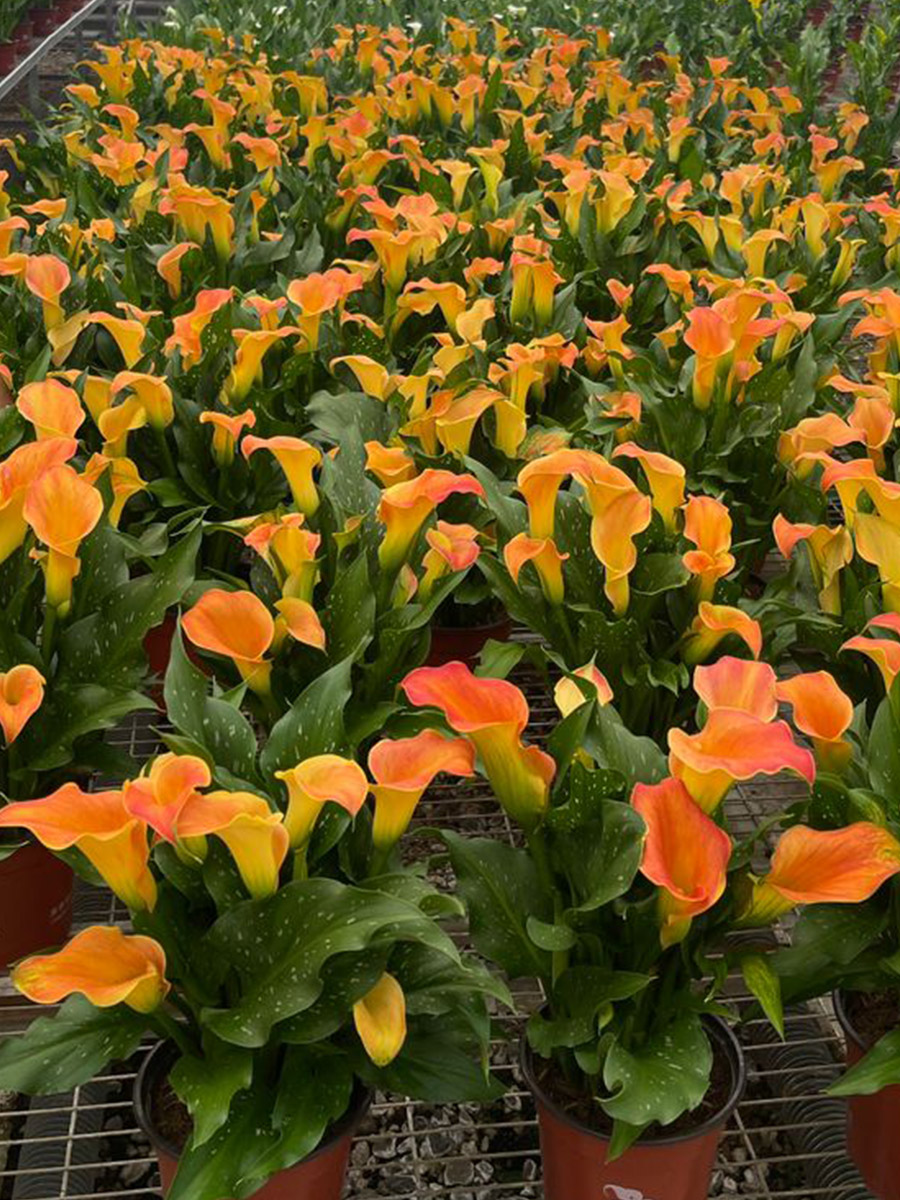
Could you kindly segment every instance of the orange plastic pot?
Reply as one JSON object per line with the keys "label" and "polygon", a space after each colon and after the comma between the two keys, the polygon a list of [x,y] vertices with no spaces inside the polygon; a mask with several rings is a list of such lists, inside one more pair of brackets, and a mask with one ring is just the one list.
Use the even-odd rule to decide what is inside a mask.
{"label": "orange plastic pot", "polygon": [[490,640],[505,641],[509,639],[512,627],[511,621],[507,616],[500,620],[489,624],[469,627],[452,627],[432,626],[430,650],[425,665],[433,667],[440,666],[452,661],[461,661],[470,667],[474,666],[485,644]]}
{"label": "orange plastic pot", "polygon": [[726,1054],[732,1076],[729,1097],[722,1109],[688,1132],[641,1139],[612,1163],[607,1162],[609,1139],[581,1124],[556,1104],[538,1081],[533,1054],[523,1038],[521,1064],[536,1103],[542,1153],[545,1200],[707,1200],[720,1135],[743,1093],[746,1072],[742,1051],[731,1029],[717,1018],[708,1018],[704,1024],[717,1052]]}
{"label": "orange plastic pot", "polygon": [[73,892],[73,873],[71,868],[37,843],[27,843],[0,863],[0,967],[5,967],[23,956],[61,944],[67,938],[72,922]]}
{"label": "orange plastic pot", "polygon": [[[891,1085],[874,1094],[849,1097],[847,1104],[848,1113],[847,1136],[848,1151],[870,1191],[881,1200],[900,1200],[900,1085]],[[846,1038],[846,1058],[848,1066],[852,1066],[862,1058],[869,1048],[853,1026],[846,1010],[843,995],[837,991],[833,996],[835,1012]]]}
{"label": "orange plastic pot", "polygon": [[[331,1129],[316,1150],[302,1161],[272,1177],[263,1187],[253,1194],[255,1200],[341,1200],[353,1136],[371,1104],[371,1094],[357,1083],[348,1111]],[[134,1105],[138,1123],[150,1140],[158,1160],[164,1196],[168,1194],[177,1170],[180,1151],[157,1130],[152,1119],[151,1099],[155,1090],[167,1075],[178,1053],[172,1043],[160,1042],[150,1051],[139,1070],[134,1087]]]}

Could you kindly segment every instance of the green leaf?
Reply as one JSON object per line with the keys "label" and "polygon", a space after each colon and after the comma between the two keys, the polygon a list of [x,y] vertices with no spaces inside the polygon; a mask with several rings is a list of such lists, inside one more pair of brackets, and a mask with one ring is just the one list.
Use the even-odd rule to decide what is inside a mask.
{"label": "green leaf", "polygon": [[36,1018],[21,1036],[7,1037],[0,1048],[0,1086],[9,1090],[39,1095],[67,1092],[91,1079],[112,1059],[125,1059],[135,1052],[147,1027],[147,1018],[122,1005],[102,1009],[96,1008],[83,996],[75,995],[67,999],[54,1016]]}
{"label": "green leaf", "polygon": [[468,910],[472,943],[481,954],[500,967],[511,977],[544,976],[549,972],[550,958],[535,946],[525,929],[529,915],[548,922],[552,914],[552,900],[542,887],[534,862],[526,851],[484,838],[464,838],[450,831],[440,831],[439,835],[448,847],[460,894]]}
{"label": "green leaf", "polygon": [[889,1086],[900,1084],[900,1029],[895,1029],[886,1034],[860,1061],[855,1064],[838,1080],[827,1089],[827,1095],[834,1096],[871,1095]]}
{"label": "green leaf", "polygon": [[203,1058],[185,1054],[176,1062],[169,1077],[173,1088],[190,1112],[193,1123],[192,1147],[200,1147],[227,1121],[234,1095],[249,1087],[252,1079],[253,1057],[250,1052],[215,1039],[209,1039]]}
{"label": "green leaf", "polygon": [[750,992],[760,1003],[765,1013],[783,1040],[785,1035],[782,997],[780,979],[765,955],[750,955],[742,959],[740,964],[743,978]]}
{"label": "green leaf", "polygon": [[532,915],[528,917],[526,924],[527,933],[533,942],[541,949],[550,952],[563,951],[573,948],[577,943],[577,937],[574,931],[567,925],[551,924],[540,920]]}
{"label": "green leaf", "polygon": [[882,796],[890,799],[892,817],[900,816],[900,740],[900,724],[897,719],[889,696],[880,703],[873,720],[868,743],[868,756],[869,778],[874,789]]}
{"label": "green leaf", "polygon": [[218,1036],[237,1045],[252,1047],[265,1045],[275,1024],[311,1007],[323,993],[322,968],[337,954],[392,945],[398,941],[417,940],[456,961],[460,958],[451,939],[416,906],[392,896],[344,885],[332,879],[320,878],[288,884],[267,900],[243,903],[220,917],[206,938],[210,951],[235,970],[242,983],[242,994],[233,1008],[204,1011],[204,1023]]}
{"label": "green leaf", "polygon": [[354,659],[350,656],[325,672],[306,687],[286,714],[276,723],[260,756],[260,766],[266,776],[273,780],[276,771],[291,768],[307,757],[327,753],[339,753],[348,747],[344,722],[344,710],[351,694],[351,672]]}
{"label": "green leaf", "polygon": [[649,738],[636,736],[627,729],[611,705],[596,707],[593,721],[585,739],[585,747],[598,764],[621,773],[629,790],[637,783],[657,783],[667,775],[667,759],[658,745]]}
{"label": "green leaf", "polygon": [[699,1016],[689,1012],[667,1025],[638,1048],[630,1052],[618,1040],[612,1045],[604,1063],[603,1080],[612,1097],[603,1101],[604,1110],[615,1120],[643,1128],[653,1121],[667,1126],[683,1113],[698,1107],[708,1089],[713,1059],[713,1052]]}
{"label": "green leaf", "polygon": [[647,595],[655,595],[684,586],[691,579],[691,574],[683,563],[681,554],[651,553],[638,556],[637,562],[629,580],[631,586],[636,593]]}
{"label": "green leaf", "polygon": [[489,1103],[501,1097],[506,1089],[500,1081],[490,1075],[484,1064],[483,1048],[472,1031],[471,1025],[461,1013],[433,1018],[417,1018],[411,1025],[401,1052],[388,1067],[376,1071],[367,1061],[360,1061],[357,1069],[362,1078],[381,1089],[434,1103],[468,1102]]}
{"label": "green leaf", "polygon": [[41,711],[41,720],[26,728],[19,741],[18,753],[21,766],[32,771],[46,771],[59,768],[72,760],[75,740],[88,734],[115,727],[123,718],[138,710],[155,711],[157,705],[137,691],[108,688],[100,684],[90,684],[55,688]]}
{"label": "green leaf", "polygon": [[362,645],[374,635],[377,604],[369,575],[368,562],[365,553],[360,553],[349,566],[339,570],[335,581],[328,595],[327,604],[321,615],[326,635],[326,645],[330,661],[339,661],[358,653]]}

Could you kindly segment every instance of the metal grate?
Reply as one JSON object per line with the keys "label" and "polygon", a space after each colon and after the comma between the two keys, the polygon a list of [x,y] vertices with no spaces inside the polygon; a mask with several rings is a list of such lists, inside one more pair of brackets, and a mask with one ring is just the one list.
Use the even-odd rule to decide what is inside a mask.
{"label": "metal grate", "polygon": [[[721,1142],[710,1197],[741,1196],[759,1200],[872,1200],[844,1151],[844,1104],[823,1098],[820,1090],[841,1071],[843,1048],[829,1005],[819,1002],[786,1013],[787,1041],[782,1045],[765,1019],[748,1019],[740,1028],[748,1063],[748,1089]],[[346,1197],[358,1200],[393,1197],[397,1200],[539,1200],[542,1195],[537,1127],[532,1100],[522,1083],[516,1062],[520,1021],[509,1021],[493,1046],[493,1067],[510,1090],[494,1105],[435,1105],[379,1097],[353,1145]],[[135,1122],[130,1096],[139,1055],[70,1095],[33,1100],[0,1094],[0,1200],[131,1200],[160,1196],[155,1161]],[[439,823],[469,834],[516,838],[512,827],[484,784],[436,785],[424,799],[415,822],[421,827]],[[731,827],[739,837],[803,793],[792,781],[767,780],[738,787],[729,802]],[[556,718],[552,702],[538,674],[523,671],[515,678],[529,698],[532,714],[531,736],[540,742]],[[76,897],[76,924],[127,919],[127,913],[106,893],[80,885]],[[154,718],[141,713],[112,738],[140,762],[159,748]],[[0,1027],[13,1036],[34,1017],[34,1008],[13,994],[6,980],[0,982]],[[524,987],[516,995],[525,1013],[542,1003],[538,989]],[[751,1003],[736,984],[732,1000],[742,1009]],[[418,854],[435,849],[422,837]]]}

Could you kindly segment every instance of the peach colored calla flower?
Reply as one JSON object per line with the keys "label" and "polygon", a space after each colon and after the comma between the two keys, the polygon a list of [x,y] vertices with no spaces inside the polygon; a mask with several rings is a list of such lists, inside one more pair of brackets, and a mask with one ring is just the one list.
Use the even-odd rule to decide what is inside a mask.
{"label": "peach colored calla flower", "polygon": [[389,973],[384,973],[376,985],[360,1000],[353,1005],[354,1024],[368,1056],[376,1066],[382,1068],[388,1066],[400,1052],[406,1040],[406,1006],[405,997],[400,983]]}
{"label": "peach colored calla flower", "polygon": [[77,553],[82,540],[95,528],[103,513],[103,500],[97,489],[84,481],[70,466],[63,464],[54,467],[40,475],[28,489],[22,511],[24,518],[39,540],[48,547],[46,552],[32,551],[33,556],[38,558],[45,573],[47,603],[62,617],[66,616],[71,605],[72,587],[81,565]]}
{"label": "peach colored calla flower", "polygon": [[428,468],[413,479],[386,488],[382,492],[377,511],[378,518],[385,526],[385,535],[379,548],[379,561],[385,572],[397,571],[406,560],[424,523],[438,505],[453,494],[469,494],[484,497],[482,485],[473,476],[466,474],[457,475],[450,471]]}
{"label": "peach colored calla flower", "polygon": [[274,604],[284,623],[285,628],[292,638],[301,643],[322,651],[326,649],[326,634],[319,617],[311,603],[294,596],[285,596]]}
{"label": "peach colored calla flower", "polygon": [[476,677],[462,662],[451,662],[443,666],[418,668],[405,677],[400,685],[412,704],[440,708],[452,730],[469,738],[476,748],[495,794],[507,812],[528,831],[539,824],[549,804],[549,787],[557,771],[554,759],[536,747],[524,745],[520,738],[529,720],[529,708],[523,693],[509,681]]}
{"label": "peach colored calla flower", "polygon": [[42,302],[45,331],[49,332],[63,323],[64,311],[60,301],[62,294],[70,286],[71,276],[69,268],[63,261],[52,255],[28,256],[25,266],[24,279],[26,287]]}
{"label": "peach colored calla flower", "polygon": [[288,792],[288,805],[284,820],[292,849],[297,850],[307,846],[325,802],[334,802],[355,818],[365,802],[369,787],[365,773],[355,761],[333,754],[320,754],[306,759],[293,768],[276,772],[275,777],[284,783]]}
{"label": "peach colored calla flower", "polygon": [[286,476],[297,510],[308,517],[314,515],[319,505],[319,497],[313,476],[314,469],[322,462],[321,452],[314,446],[300,438],[286,435],[264,438],[249,435],[243,439],[241,449],[246,460],[259,450],[267,450],[273,455]]}
{"label": "peach colored calla flower", "polygon": [[712,601],[716,583],[734,569],[737,561],[730,552],[732,528],[732,521],[726,506],[710,496],[691,496],[685,507],[684,537],[698,548],[684,554],[682,560],[685,567],[696,577],[699,600]]}
{"label": "peach colored calla flower", "polygon": [[777,546],[785,558],[790,558],[798,542],[805,542],[808,551],[811,571],[818,591],[820,604],[825,612],[839,615],[841,611],[840,582],[840,571],[853,560],[853,541],[848,530],[843,526],[832,528],[824,525],[792,524],[779,513],[772,526]]}
{"label": "peach colored calla flower", "polygon": [[200,424],[213,424],[212,447],[213,456],[220,468],[227,469],[234,461],[236,446],[244,429],[256,427],[256,414],[250,409],[234,415],[209,410],[202,412],[199,417]]}
{"label": "peach colored calla flower", "polygon": [[900,525],[873,513],[858,512],[854,524],[854,536],[857,554],[867,562],[876,567],[882,584],[882,595],[884,607],[900,614]]}
{"label": "peach colored calla flower", "polygon": [[164,377],[128,370],[117,373],[112,382],[110,396],[112,400],[123,392],[130,393],[140,405],[151,428],[160,431],[173,423],[175,414],[172,390]]}
{"label": "peach colored calla flower", "polygon": [[17,447],[0,465],[0,562],[5,561],[24,541],[29,526],[23,514],[25,500],[30,487],[41,475],[53,467],[65,463],[75,455],[78,449],[78,442],[73,438],[51,438]]}
{"label": "peach colored calla flower", "polygon": [[14,743],[24,727],[40,707],[43,701],[46,679],[32,664],[18,664],[6,672],[0,674],[0,727],[2,727],[7,748]]}
{"label": "peach colored calla flower", "polygon": [[285,597],[294,597],[311,603],[319,569],[316,555],[321,542],[321,536],[305,528],[305,519],[302,513],[287,513],[277,521],[264,521],[245,536],[245,543],[257,552],[269,566]]}
{"label": "peach colored calla flower", "polygon": [[799,775],[811,785],[815,782],[815,762],[812,754],[795,743],[789,726],[783,721],[766,722],[749,713],[733,709],[713,709],[701,732],[691,735],[680,729],[671,728],[668,735],[670,771],[680,779],[699,806],[708,814],[715,810],[736,781],[748,780],[759,774],[773,775],[787,770]]}
{"label": "peach colored calla flower", "polygon": [[503,552],[504,562],[513,581],[518,585],[520,573],[525,564],[531,562],[536,572],[544,595],[550,604],[560,605],[564,598],[564,583],[562,565],[570,556],[560,553],[553,538],[535,539],[522,531],[513,537],[505,546]]}
{"label": "peach colored calla flower", "polygon": [[[556,706],[564,718],[568,716],[582,705],[588,702],[588,698],[580,686],[570,676],[564,676],[556,682],[553,695]],[[611,702],[613,698],[613,691],[607,679],[592,661],[574,670],[571,674],[591,685],[597,702],[601,707]]]}
{"label": "peach colored calla flower", "polygon": [[275,632],[274,621],[268,608],[250,591],[229,591],[214,588],[206,591],[182,619],[182,630],[193,644],[212,653],[232,659],[244,680],[252,690],[265,697],[269,691],[272,663],[264,657],[272,644]]}
{"label": "peach colored calla flower", "polygon": [[666,455],[646,450],[630,440],[617,447],[613,453],[613,458],[627,457],[635,459],[640,463],[651,490],[653,507],[660,515],[667,530],[674,533],[676,526],[676,512],[684,505],[685,493],[685,469],[680,463]]}
{"label": "peach colored calla flower", "polygon": [[279,872],[289,850],[289,838],[281,813],[273,812],[263,797],[247,792],[216,791],[204,794],[193,791],[188,797],[178,817],[178,834],[187,842],[214,834],[225,844],[231,854],[245,887],[254,899],[263,899],[274,894],[279,887]]}
{"label": "peach colored calla flower", "polygon": [[691,665],[704,662],[723,639],[732,634],[742,639],[756,659],[761,654],[763,643],[762,629],[757,621],[738,608],[726,605],[717,605],[703,600],[698,607],[698,614],[692,624],[684,642],[682,653],[685,662]]}
{"label": "peach colored calla flower", "polygon": [[148,771],[135,780],[126,782],[123,788],[123,804],[129,813],[142,821],[159,836],[174,845],[178,839],[178,820],[185,805],[195,790],[211,785],[211,773],[208,764],[198,756],[167,753],[155,758]]}
{"label": "peach colored calla flower", "polygon": [[564,480],[576,472],[585,475],[590,473],[592,456],[590,452],[577,450],[561,449],[533,460],[524,466],[517,477],[517,489],[525,499],[529,514],[529,534],[536,539],[553,538],[555,529],[555,506],[558,493]]}
{"label": "peach colored calla flower", "polygon": [[479,530],[467,523],[457,524],[438,520],[433,528],[426,531],[425,539],[429,547],[423,557],[424,574],[419,587],[419,597],[424,604],[430,595],[435,583],[448,573],[466,570],[478,559],[480,549],[477,539]]}
{"label": "peach colored calla flower", "polygon": [[900,671],[900,614],[888,613],[875,617],[867,623],[866,630],[879,629],[886,629],[896,634],[897,638],[881,638],[858,635],[847,640],[841,647],[841,651],[852,650],[865,654],[877,666],[883,677],[887,694],[890,695],[896,678]]}
{"label": "peach colored calla flower", "polygon": [[82,994],[98,1009],[123,1003],[139,1013],[152,1013],[162,1002],[171,987],[165,978],[166,959],[163,947],[152,938],[140,935],[127,935],[117,926],[92,926],[75,935],[63,949],[53,954],[33,956],[18,964],[12,972],[12,981],[18,990],[35,1003],[54,1004],[75,993]]}
{"label": "peach colored calla flower", "polygon": [[116,316],[102,312],[92,312],[88,319],[91,324],[100,325],[116,343],[122,355],[127,371],[131,371],[141,359],[143,352],[143,346],[146,336],[146,328],[142,322],[135,319]]}
{"label": "peach colored calla flower", "polygon": [[767,924],[797,905],[824,903],[861,903],[870,897],[887,880],[900,871],[900,843],[886,828],[867,822],[859,822],[841,829],[822,831],[796,825],[782,834],[774,853],[769,872],[755,884],[739,920],[744,925]]}
{"label": "peach colored calla flower", "polygon": [[366,458],[366,470],[374,474],[384,488],[410,480],[418,474],[415,462],[403,446],[387,446],[375,440],[365,442]]}
{"label": "peach colored calla flower", "polygon": [[203,353],[202,342],[203,332],[218,312],[232,301],[232,288],[222,288],[218,289],[204,289],[197,293],[192,310],[173,318],[173,332],[164,345],[166,353],[172,355],[176,349],[180,351],[183,365],[188,369],[200,361]]}
{"label": "peach colored calla flower", "polygon": [[680,780],[670,777],[655,785],[636,784],[630,801],[644,821],[647,828],[640,871],[644,876],[659,887],[660,940],[664,948],[682,941],[688,933],[693,918],[712,908],[723,895],[732,847],[730,837],[694,801]]}
{"label": "peach colored calla flower", "polygon": [[85,414],[78,396],[74,390],[55,379],[49,378],[42,381],[27,384],[19,391],[16,401],[16,406],[20,414],[32,424],[39,440],[54,438],[73,438],[84,421]]}
{"label": "peach colored calla flower", "polygon": [[853,749],[844,736],[853,721],[853,705],[851,700],[841,689],[832,675],[824,670],[795,676],[777,683],[778,700],[791,705],[793,721],[796,728],[811,738],[819,766],[838,772],[848,764]]}
{"label": "peach colored calla flower", "polygon": [[774,720],[778,711],[777,679],[773,670],[768,664],[724,656],[711,666],[698,666],[694,672],[693,685],[695,691],[710,712],[716,709],[734,709],[749,713],[764,722]]}
{"label": "peach colored calla flower", "polygon": [[171,298],[176,301],[180,296],[183,284],[182,279],[183,265],[182,261],[187,254],[200,248],[195,242],[185,241],[176,244],[162,254],[156,264],[156,270],[166,284]]}
{"label": "peach colored calla flower", "polygon": [[69,850],[74,847],[81,851],[116,895],[134,911],[153,910],[157,896],[156,882],[149,868],[149,849],[146,824],[126,811],[121,791],[84,792],[75,783],[67,783],[45,798],[11,803],[0,809],[0,828],[25,828],[43,845],[53,851]]}
{"label": "peach colored calla flower", "polygon": [[450,739],[431,729],[426,729],[413,737],[380,741],[369,751],[368,768],[374,782],[370,789],[375,799],[375,813],[373,827],[373,841],[376,848],[384,854],[400,839],[408,827],[419,800],[438,774],[447,773],[466,778],[474,774],[474,747],[464,738]]}
{"label": "peach colored calla flower", "polygon": [[718,379],[726,374],[730,368],[736,345],[730,322],[719,312],[712,308],[705,307],[692,309],[686,313],[688,328],[684,335],[684,342],[695,354],[692,389],[693,401],[696,407],[702,409],[708,408],[712,400]]}

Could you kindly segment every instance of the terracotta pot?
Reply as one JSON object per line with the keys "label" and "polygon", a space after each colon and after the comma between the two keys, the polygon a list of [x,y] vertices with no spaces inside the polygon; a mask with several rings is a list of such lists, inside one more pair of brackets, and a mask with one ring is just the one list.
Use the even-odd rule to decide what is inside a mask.
{"label": "terracotta pot", "polygon": [[17,62],[17,45],[13,42],[0,44],[0,77],[7,75],[13,70]]}
{"label": "terracotta pot", "polygon": [[170,662],[172,642],[176,631],[177,625],[174,613],[167,613],[161,624],[149,630],[143,639],[143,647],[148,660],[148,664],[153,674],[164,677]]}
{"label": "terracotta pot", "polygon": [[[900,1140],[897,1135],[900,1125],[900,1085],[891,1085],[874,1094],[849,1097],[847,1102],[848,1114],[847,1137],[848,1151],[870,1191],[881,1200],[900,1200]],[[854,1066],[870,1048],[855,1029],[846,1011],[844,997],[837,991],[833,997],[835,1013],[846,1037],[846,1058],[848,1066]]]}
{"label": "terracotta pot", "polygon": [[73,873],[70,867],[37,843],[27,843],[0,863],[0,967],[5,967],[23,956],[61,944],[67,938],[72,922],[73,890]]}
{"label": "terracotta pot", "polygon": [[536,1102],[542,1151],[545,1200],[706,1200],[720,1135],[742,1095],[746,1073],[742,1051],[732,1031],[716,1017],[705,1020],[706,1029],[718,1051],[727,1055],[731,1073],[731,1089],[726,1105],[702,1124],[685,1133],[642,1139],[612,1163],[607,1163],[608,1138],[582,1125],[556,1104],[537,1079],[533,1056],[524,1038],[522,1044],[521,1065]]}
{"label": "terracotta pot", "polygon": [[60,22],[60,15],[55,8],[41,8],[34,11],[32,20],[35,33],[38,37],[45,37],[52,33]]}
{"label": "terracotta pot", "polygon": [[[329,1131],[317,1149],[302,1161],[272,1177],[263,1187],[254,1193],[254,1200],[341,1200],[352,1140],[356,1130],[369,1109],[372,1095],[361,1085],[357,1083],[348,1111]],[[150,1140],[158,1159],[164,1197],[168,1193],[177,1169],[180,1151],[154,1127],[151,1112],[151,1098],[155,1089],[167,1075],[178,1053],[172,1043],[160,1042],[150,1051],[139,1070],[134,1087],[134,1105],[138,1123]]]}
{"label": "terracotta pot", "polygon": [[25,57],[30,51],[32,42],[34,35],[33,25],[30,19],[24,19],[19,22],[14,34],[14,43],[20,56]]}
{"label": "terracotta pot", "polygon": [[512,627],[512,623],[508,616],[489,624],[469,627],[453,627],[431,626],[431,645],[425,666],[440,666],[452,661],[462,661],[470,667],[474,665],[488,640],[505,641],[509,639]]}

